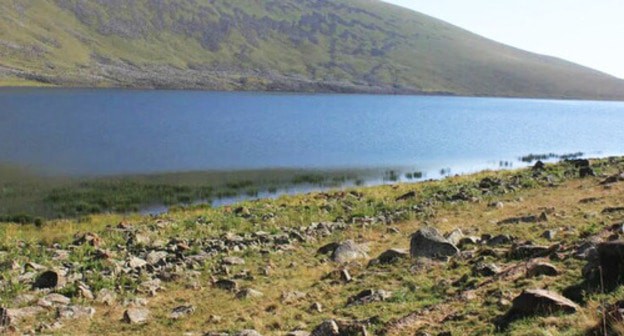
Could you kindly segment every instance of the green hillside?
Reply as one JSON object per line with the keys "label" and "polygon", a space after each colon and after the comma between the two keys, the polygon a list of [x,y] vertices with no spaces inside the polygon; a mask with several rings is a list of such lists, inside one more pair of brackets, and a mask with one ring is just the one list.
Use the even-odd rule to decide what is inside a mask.
{"label": "green hillside", "polygon": [[139,0],[133,1],[105,0],[0,0],[0,83],[5,86],[32,85],[162,88],[194,88],[214,90],[269,90],[353,92],[432,93],[467,95],[624,99],[624,81],[565,61],[529,53],[488,40],[436,19],[375,0]]}

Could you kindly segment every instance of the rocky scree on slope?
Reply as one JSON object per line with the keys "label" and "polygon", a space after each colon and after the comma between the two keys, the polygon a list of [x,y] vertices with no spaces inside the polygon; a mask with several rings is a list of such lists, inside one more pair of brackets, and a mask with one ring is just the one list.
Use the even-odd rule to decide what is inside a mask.
{"label": "rocky scree on slope", "polygon": [[[240,288],[239,279],[254,280],[250,272],[232,273],[229,267],[246,264],[245,258],[229,255],[249,250],[269,253],[300,248],[304,244],[324,239],[334,233],[364,226],[386,226],[404,218],[406,212],[425,213],[435,199],[445,202],[462,202],[473,197],[467,188],[449,194],[439,193],[407,209],[368,218],[359,217],[334,222],[316,223],[300,228],[283,228],[280,232],[226,233],[220,238],[187,239],[159,237],[157,233],[175,224],[164,219],[146,227],[123,223],[107,230],[122,237],[126,244],[112,245],[95,233],[78,235],[71,245],[51,247],[40,246],[51,258],[48,264],[56,266],[51,269],[31,261],[23,264],[9,261],[2,262],[2,269],[12,276],[8,281],[32,285],[33,290],[19,295],[24,306],[0,310],[0,321],[5,329],[22,325],[21,320],[51,312],[56,312],[50,322],[26,327],[38,331],[62,330],[64,324],[73,319],[91,319],[95,313],[94,307],[75,304],[76,300],[60,294],[72,287],[71,295],[82,298],[81,302],[126,306],[123,322],[134,324],[150,323],[150,311],[147,299],[125,299],[122,288],[95,290],[89,262],[106,261],[111,266],[97,271],[105,278],[123,277],[139,297],[152,297],[167,289],[167,283],[183,283],[198,290],[203,286],[215,286],[231,292],[240,299],[263,296],[253,288]],[[560,260],[575,259],[588,260],[583,272],[585,283],[562,293],[570,298],[564,298],[558,293],[537,288],[528,288],[511,302],[508,312],[492,323],[503,330],[517,319],[534,315],[546,315],[559,312],[572,313],[578,310],[585,293],[597,289],[595,269],[601,269],[608,290],[615,290],[621,283],[624,243],[618,241],[623,233],[621,223],[574,242],[558,241],[549,246],[542,246],[520,240],[516,237],[496,236],[484,234],[480,237],[465,236],[461,231],[453,230],[444,237],[435,228],[423,227],[411,236],[410,250],[419,267],[444,263],[464,262],[474,265],[474,271],[448,285],[460,289],[457,295],[467,298],[481,293],[503,279],[522,279],[528,277],[557,276],[542,259]],[[435,314],[436,307],[384,323],[374,318],[363,320],[329,320],[310,330],[313,335],[351,335],[366,334],[367,328],[383,325],[386,333],[401,329],[402,325],[415,323],[428,314]],[[349,241],[327,244],[318,251],[332,256],[328,262],[349,267],[350,263],[368,259],[365,244]],[[345,299],[345,306],[363,306],[392,299],[391,288],[371,288]],[[390,266],[408,257],[407,252],[394,248],[369,261],[369,268]],[[519,180],[497,180],[483,192],[493,192],[502,187],[513,190],[522,188]],[[172,308],[171,319],[183,319],[195,313],[195,307],[187,305]],[[203,264],[215,260],[219,261],[208,271],[213,277],[212,284],[200,283]],[[306,293],[283,293],[283,302],[306,300]],[[316,196],[341,199],[364,196],[359,193],[335,193]],[[253,217],[254,211],[242,207],[232,212],[238,216]],[[341,281],[353,281],[349,273],[340,272]],[[81,261],[75,261],[74,253],[88,252]],[[508,264],[505,269],[493,264],[481,264],[486,261]],[[540,171],[532,173],[534,178],[548,180]],[[543,269],[539,272],[525,266],[527,262]],[[457,297],[451,297],[438,305],[450,304]],[[499,225],[509,225],[510,221],[499,221]],[[617,211],[607,211],[606,215],[612,216]],[[511,225],[524,225],[522,220]],[[1,284],[7,286],[7,278]],[[253,333],[249,330],[238,333]]]}

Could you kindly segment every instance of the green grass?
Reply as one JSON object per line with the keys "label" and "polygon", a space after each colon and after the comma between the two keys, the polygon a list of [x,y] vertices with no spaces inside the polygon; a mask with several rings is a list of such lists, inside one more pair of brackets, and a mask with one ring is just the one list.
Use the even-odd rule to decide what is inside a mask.
{"label": "green grass", "polygon": [[[440,93],[471,95],[612,99],[624,99],[624,82],[598,72],[560,60],[528,53],[496,43],[430,17],[378,1],[364,0],[343,0],[328,2],[217,0],[151,2],[144,0],[121,4],[114,2],[88,2],[72,0],[44,0],[30,3],[0,2],[0,86],[41,85],[194,88],[232,90],[360,91]],[[3,67],[17,71],[3,76]]]}
{"label": "green grass", "polygon": [[370,177],[378,173],[374,170],[341,170],[327,171],[284,169],[228,172],[224,171],[198,172],[96,177],[70,177],[48,176],[16,167],[0,165],[0,220],[6,222],[29,223],[41,223],[42,219],[71,218],[110,212],[121,213],[138,212],[150,206],[187,206],[196,202],[209,203],[214,200],[239,196],[256,197],[262,192],[274,194],[281,190],[305,186],[320,187],[338,187],[347,182]]}

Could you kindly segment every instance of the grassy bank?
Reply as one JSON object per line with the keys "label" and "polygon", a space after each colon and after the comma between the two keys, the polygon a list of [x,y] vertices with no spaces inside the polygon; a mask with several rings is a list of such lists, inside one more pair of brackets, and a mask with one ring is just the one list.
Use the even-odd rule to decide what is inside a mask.
{"label": "grassy bank", "polygon": [[151,206],[186,206],[198,202],[209,203],[214,200],[244,196],[252,198],[262,194],[274,195],[281,191],[294,188],[317,187],[335,187],[344,184],[361,184],[366,179],[384,173],[373,170],[330,170],[276,169],[237,171],[230,172],[222,171],[192,172],[94,177],[69,177],[47,176],[17,167],[0,164],[0,219],[20,223],[34,223],[56,218],[75,218],[88,215],[106,213],[134,213]]}
{"label": "grassy bank", "polygon": [[[418,331],[469,335],[496,334],[493,321],[509,310],[511,300],[526,288],[544,288],[560,293],[566,288],[582,281],[582,269],[587,261],[571,257],[578,245],[605,234],[624,219],[624,212],[610,211],[624,204],[624,182],[602,183],[606,178],[624,170],[624,158],[591,161],[594,177],[579,178],[579,168],[572,163],[549,164],[542,170],[489,172],[417,184],[357,188],[343,192],[317,193],[246,202],[233,207],[213,208],[198,206],[151,217],[112,215],[96,215],[77,220],[51,221],[41,226],[8,224],[0,226],[0,256],[2,265],[2,303],[9,308],[29,307],[46,293],[32,290],[25,274],[34,268],[26,263],[40,264],[44,268],[68,268],[68,277],[79,272],[80,280],[54,291],[70,298],[73,305],[95,307],[92,318],[62,319],[58,334],[174,335],[186,332],[199,335],[211,331],[232,333],[251,328],[265,335],[284,335],[295,329],[309,331],[326,319],[363,321],[370,334],[413,335]],[[409,248],[409,235],[423,226],[432,226],[445,233],[458,228],[470,236],[507,234],[513,240],[494,247],[479,244],[462,249],[464,255],[447,262],[405,258],[390,264],[376,264],[373,259],[389,248]],[[514,323],[502,335],[584,335],[601,323],[601,309],[621,298],[624,292],[621,288],[607,294],[589,293],[576,314],[525,318]],[[557,276],[526,276],[530,264],[543,259],[516,259],[507,252],[528,240],[539,246],[560,245],[558,252],[546,260],[559,270]],[[351,239],[368,248],[368,257],[343,264],[333,262],[316,250],[327,244]],[[129,259],[150,251],[165,251],[168,256],[163,269],[149,267],[127,273],[123,270]],[[147,299],[139,305],[150,311],[150,320],[141,326],[121,322],[130,300]],[[57,318],[54,309],[21,319],[16,325],[21,332],[47,321],[50,326]],[[390,295],[383,300],[351,305],[350,298],[366,289],[389,291]],[[96,293],[107,288],[118,295],[112,304],[106,305],[83,296],[82,285]],[[495,277],[474,273],[478,263],[495,263],[502,271]],[[173,309],[182,305],[193,306],[193,313],[178,320],[170,316]],[[233,292],[219,288],[218,279],[234,280],[239,289]],[[79,243],[85,231],[98,236],[98,244]],[[144,286],[159,278],[160,289],[146,292]],[[533,217],[541,219],[507,223],[510,218]],[[243,262],[226,263],[226,256],[238,256]],[[345,281],[339,273],[346,268],[353,279]],[[549,229],[557,233],[553,239],[542,234]],[[245,289],[252,289],[263,295],[248,295]],[[22,300],[25,294],[35,297],[30,302]],[[104,251],[111,256],[104,258],[98,257]],[[322,309],[309,309],[316,302]]]}

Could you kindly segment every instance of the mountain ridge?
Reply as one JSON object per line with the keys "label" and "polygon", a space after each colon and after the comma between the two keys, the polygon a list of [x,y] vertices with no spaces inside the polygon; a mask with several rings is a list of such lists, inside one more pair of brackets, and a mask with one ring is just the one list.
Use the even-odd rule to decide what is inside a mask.
{"label": "mountain ridge", "polygon": [[64,0],[28,0],[0,4],[0,83],[23,85],[49,85],[75,87],[110,87],[225,90],[430,94],[478,96],[603,99],[624,100],[624,80],[553,57],[534,54],[481,37],[466,30],[414,11],[375,0],[303,1],[183,0],[96,1]]}

